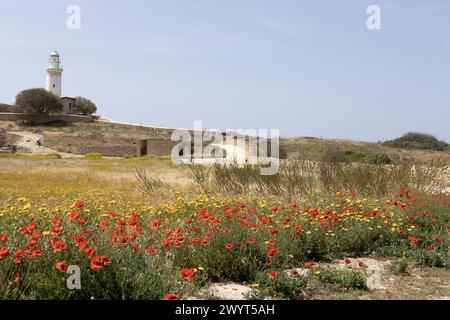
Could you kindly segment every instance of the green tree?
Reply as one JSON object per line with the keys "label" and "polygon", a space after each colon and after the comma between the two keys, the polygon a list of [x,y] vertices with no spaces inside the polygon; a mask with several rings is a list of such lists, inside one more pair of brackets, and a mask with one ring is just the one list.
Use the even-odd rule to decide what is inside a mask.
{"label": "green tree", "polygon": [[50,114],[60,112],[63,110],[63,105],[59,97],[48,91],[42,88],[35,88],[21,91],[16,97],[16,105],[24,109],[25,112],[31,114]]}
{"label": "green tree", "polygon": [[75,107],[77,111],[85,115],[90,115],[96,112],[97,110],[95,103],[88,99],[83,97],[76,97],[75,100]]}

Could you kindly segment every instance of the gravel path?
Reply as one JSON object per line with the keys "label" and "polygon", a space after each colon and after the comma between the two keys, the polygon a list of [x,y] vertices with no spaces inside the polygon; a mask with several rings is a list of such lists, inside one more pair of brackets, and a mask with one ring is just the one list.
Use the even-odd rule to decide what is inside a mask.
{"label": "gravel path", "polygon": [[24,149],[29,153],[34,154],[57,154],[61,155],[61,157],[65,158],[82,157],[82,155],[77,155],[69,153],[61,152],[47,147],[39,146],[37,142],[39,139],[43,142],[43,136],[39,134],[26,131],[16,131],[7,133],[11,134],[16,135],[21,138],[16,142],[16,147]]}

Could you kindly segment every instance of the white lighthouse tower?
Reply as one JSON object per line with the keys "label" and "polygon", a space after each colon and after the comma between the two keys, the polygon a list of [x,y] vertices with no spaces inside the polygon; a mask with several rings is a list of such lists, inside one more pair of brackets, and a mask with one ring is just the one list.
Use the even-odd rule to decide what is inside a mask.
{"label": "white lighthouse tower", "polygon": [[62,74],[63,70],[60,65],[60,55],[56,50],[50,53],[48,64],[47,73],[47,90],[60,97],[61,97],[62,85]]}

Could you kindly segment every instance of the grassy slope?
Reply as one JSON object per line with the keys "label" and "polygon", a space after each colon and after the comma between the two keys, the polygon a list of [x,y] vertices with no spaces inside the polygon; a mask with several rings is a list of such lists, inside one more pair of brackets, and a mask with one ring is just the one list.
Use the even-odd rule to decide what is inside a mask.
{"label": "grassy slope", "polygon": [[[119,149],[117,156],[131,155],[136,146],[137,139],[142,138],[159,137],[170,138],[172,129],[164,129],[117,124],[104,122],[87,124],[79,123],[66,126],[43,126],[21,127],[12,122],[0,121],[0,128],[10,127],[8,130],[19,130],[38,131],[44,135],[44,145],[62,151],[76,152],[77,148],[90,147],[94,153],[96,147],[101,151],[104,146]],[[427,162],[439,160],[450,166],[450,151],[443,152],[424,150],[401,149],[384,146],[379,143],[370,143],[347,140],[306,138],[299,137],[295,138],[282,139],[281,145],[287,152],[288,158],[305,158],[315,160],[320,159],[328,150],[355,151],[367,154],[386,154],[395,162],[402,161]],[[122,152],[119,148],[124,147]]]}
{"label": "grassy slope", "polygon": [[345,151],[349,150],[369,154],[386,154],[395,162],[402,161],[423,162],[428,163],[432,161],[441,161],[447,165],[450,165],[450,151],[442,152],[426,150],[403,149],[384,146],[379,143],[371,143],[346,140],[331,139],[305,138],[300,137],[296,138],[283,139],[281,144],[287,152],[289,158],[300,158],[304,157],[308,159],[318,159],[325,154],[327,150],[336,150]]}

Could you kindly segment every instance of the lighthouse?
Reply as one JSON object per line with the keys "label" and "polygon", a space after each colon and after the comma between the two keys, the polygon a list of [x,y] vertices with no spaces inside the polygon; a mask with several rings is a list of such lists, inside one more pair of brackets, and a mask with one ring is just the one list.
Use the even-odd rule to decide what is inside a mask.
{"label": "lighthouse", "polygon": [[60,55],[56,50],[50,53],[47,70],[47,91],[51,92],[61,98],[62,78],[62,74],[63,70],[60,65]]}

